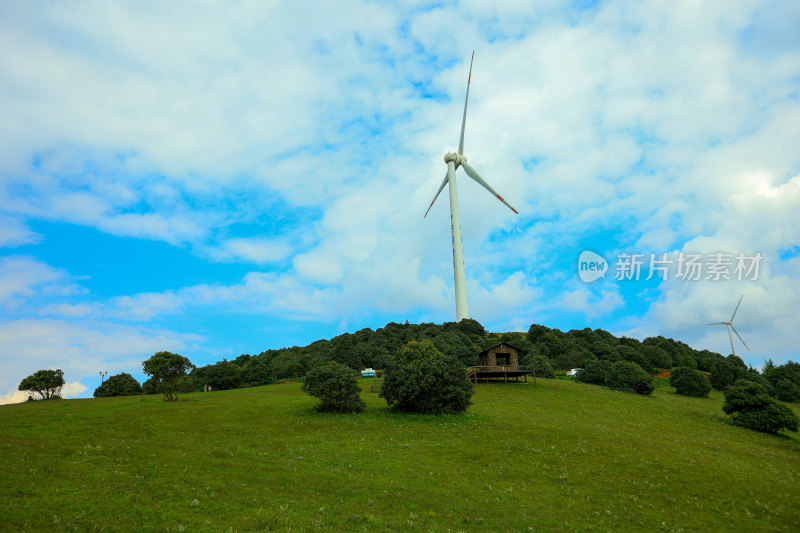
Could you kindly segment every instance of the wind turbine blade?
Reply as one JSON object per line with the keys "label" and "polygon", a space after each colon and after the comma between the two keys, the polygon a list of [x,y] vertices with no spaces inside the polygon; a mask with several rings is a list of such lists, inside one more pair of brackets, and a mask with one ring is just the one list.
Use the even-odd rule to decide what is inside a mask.
{"label": "wind turbine blade", "polygon": [[730,320],[732,323],[737,312],[743,298],[743,294],[742,294],[733,314]]}
{"label": "wind turbine blade", "polygon": [[480,184],[492,194],[498,198],[501,202],[511,209],[514,213],[519,214],[517,210],[513,207],[500,195],[484,180],[481,177],[474,168],[470,166],[467,162],[462,159],[461,164],[467,174],[474,180]]}
{"label": "wind turbine blade", "polygon": [[732,349],[732,354],[735,355],[736,355],[733,338],[731,331],[731,324],[727,324],[730,341]]}
{"label": "wind turbine blade", "polygon": [[731,329],[732,327],[733,331],[741,341],[748,350],[749,351],[750,351],[749,347],[738,332],[732,324],[731,325]]}
{"label": "wind turbine blade", "polygon": [[473,49],[469,72],[467,89],[466,93],[464,109],[462,121],[462,125],[459,144],[458,154],[463,155],[463,151],[466,117],[469,92],[471,78],[471,74],[472,66],[474,59],[474,51]]}
{"label": "wind turbine blade", "polygon": [[726,325],[729,323],[727,322],[718,322],[714,323],[706,323],[706,325]]}
{"label": "wind turbine blade", "polygon": [[424,216],[426,219],[427,215],[445,186],[448,182],[448,174],[446,173],[445,177],[440,186],[434,198]]}

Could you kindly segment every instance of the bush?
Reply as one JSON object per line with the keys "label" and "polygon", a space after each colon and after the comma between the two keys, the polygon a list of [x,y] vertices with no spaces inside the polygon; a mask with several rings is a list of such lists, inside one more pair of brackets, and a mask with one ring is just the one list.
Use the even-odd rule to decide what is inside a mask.
{"label": "bush", "polygon": [[365,410],[366,405],[360,396],[357,373],[346,365],[332,361],[316,367],[307,373],[302,385],[302,391],[320,399],[321,403],[317,406],[317,410],[323,412],[335,412],[342,413],[361,412]]}
{"label": "bush", "polygon": [[100,397],[122,396],[142,394],[142,389],[139,383],[134,377],[127,373],[122,373],[112,376],[107,379],[95,390],[93,395],[95,398]]}
{"label": "bush", "polygon": [[549,360],[545,357],[541,355],[538,355],[533,358],[533,366],[535,370],[535,374],[537,378],[547,378],[551,379],[555,378],[555,373],[553,368]]}
{"label": "bush", "polygon": [[188,393],[195,392],[198,388],[194,381],[190,375],[184,375],[179,378],[177,382],[176,387],[177,392],[182,393]]}
{"label": "bush", "polygon": [[796,402],[800,400],[800,388],[795,383],[788,379],[781,379],[775,388],[776,394],[778,399],[785,402]]}
{"label": "bush", "polygon": [[577,381],[590,384],[601,385],[605,385],[608,372],[612,364],[607,361],[599,360],[588,360],[586,364],[585,368],[577,373],[576,378]]}
{"label": "bush", "polygon": [[740,373],[736,381],[744,380],[753,382],[763,387],[769,396],[776,396],[776,392],[771,382],[763,375],[754,369],[748,369],[745,371]]}
{"label": "bush", "polygon": [[756,383],[748,381],[739,381],[725,391],[725,402],[722,407],[723,411],[731,416],[735,424],[755,430],[774,434],[783,429],[797,432],[800,420],[792,410],[770,397],[764,388]]}
{"label": "bush", "polygon": [[391,406],[399,411],[438,414],[464,412],[471,403],[471,397],[474,391],[465,369],[461,362],[454,355],[443,355],[428,339],[420,342],[411,341],[404,347],[401,353],[390,361],[385,369],[380,395]]}
{"label": "bush", "polygon": [[653,377],[637,365],[624,361],[619,361],[612,364],[607,374],[606,383],[612,390],[648,395],[652,393],[654,389]]}
{"label": "bush", "polygon": [[141,387],[144,394],[155,394],[161,392],[160,387],[157,381],[153,378],[149,378],[142,383]]}
{"label": "bush", "polygon": [[673,366],[673,361],[669,354],[661,348],[655,345],[644,345],[641,350],[643,355],[650,363],[652,367],[657,368],[668,369]]}
{"label": "bush", "polygon": [[300,363],[296,362],[291,362],[286,368],[284,377],[300,377],[306,374],[306,370],[304,366]]}
{"label": "bush", "polygon": [[675,388],[677,394],[696,397],[707,397],[712,387],[709,381],[703,374],[698,371],[688,367],[680,367],[673,370],[670,377],[670,385]]}
{"label": "bush", "polygon": [[744,375],[746,368],[740,368],[727,358],[715,361],[711,370],[710,382],[713,388],[719,390],[725,390],[728,386],[733,385],[738,378]]}

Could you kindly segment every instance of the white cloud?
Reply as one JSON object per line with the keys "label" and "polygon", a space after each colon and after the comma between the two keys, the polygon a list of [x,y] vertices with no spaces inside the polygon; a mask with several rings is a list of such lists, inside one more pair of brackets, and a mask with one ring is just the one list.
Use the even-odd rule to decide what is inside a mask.
{"label": "white cloud", "polygon": [[16,218],[4,216],[0,216],[0,248],[5,247],[11,247],[29,244],[34,244],[41,241],[42,236],[32,231]]}
{"label": "white cloud", "polygon": [[598,295],[587,286],[582,285],[572,290],[564,293],[556,305],[566,310],[582,312],[588,317],[594,319],[610,313],[624,304],[623,297],[619,294],[617,285],[611,285],[599,290],[600,294]]}
{"label": "white cloud", "polygon": [[6,307],[20,305],[27,298],[38,292],[71,292],[76,289],[69,281],[66,273],[29,257],[20,256],[0,257],[0,303]]}
{"label": "white cloud", "polygon": [[206,253],[216,261],[243,261],[264,264],[280,261],[287,258],[293,250],[288,242],[282,240],[259,238],[232,238],[224,242],[218,247],[208,249]]}

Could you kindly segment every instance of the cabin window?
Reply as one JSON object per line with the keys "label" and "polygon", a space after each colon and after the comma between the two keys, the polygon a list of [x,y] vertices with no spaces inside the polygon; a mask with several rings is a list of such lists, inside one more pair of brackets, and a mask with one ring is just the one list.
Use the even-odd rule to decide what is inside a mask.
{"label": "cabin window", "polygon": [[496,365],[499,366],[509,366],[510,357],[510,353],[497,353],[496,356]]}

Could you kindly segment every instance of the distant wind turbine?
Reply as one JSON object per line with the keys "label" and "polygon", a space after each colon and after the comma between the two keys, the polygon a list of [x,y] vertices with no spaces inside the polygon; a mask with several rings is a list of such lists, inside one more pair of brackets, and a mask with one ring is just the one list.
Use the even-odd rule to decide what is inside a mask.
{"label": "distant wind turbine", "polygon": [[728,330],[731,345],[733,354],[734,356],[738,355],[736,353],[732,332],[736,334],[748,351],[750,350],[746,343],[738,332],[733,325],[733,321],[743,298],[743,293],[729,321],[712,323],[708,323],[705,325],[726,325]]}
{"label": "distant wind turbine", "polygon": [[467,298],[461,229],[456,180],[456,171],[459,166],[463,167],[468,176],[475,180],[516,214],[519,212],[507,202],[467,163],[467,158],[463,156],[464,137],[472,64],[475,56],[473,50],[470,66],[458,153],[447,153],[444,157],[447,167],[447,173],[425,214],[425,218],[445,186],[449,183],[449,189],[454,275],[457,322],[469,317]]}

